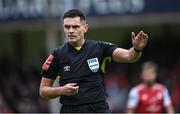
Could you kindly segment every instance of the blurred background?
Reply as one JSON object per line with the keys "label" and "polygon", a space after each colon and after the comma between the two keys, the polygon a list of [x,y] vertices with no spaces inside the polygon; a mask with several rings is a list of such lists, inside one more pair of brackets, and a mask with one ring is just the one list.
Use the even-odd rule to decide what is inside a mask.
{"label": "blurred background", "polygon": [[180,49],[180,0],[107,0],[0,0],[0,113],[10,112],[59,112],[60,106],[58,99],[50,100],[51,101],[40,98],[38,90],[39,90],[41,67],[49,54],[54,48],[62,44],[66,41],[63,34],[62,25],[62,16],[65,11],[74,8],[80,9],[86,13],[89,26],[89,30],[86,34],[86,39],[99,40],[111,42],[123,48],[129,48],[132,46],[131,41],[131,33],[133,30],[136,34],[141,30],[148,34],[149,40],[147,47],[143,50],[143,54],[139,61],[133,64],[123,63],[107,63],[105,78],[106,91],[108,95],[107,100],[113,112],[125,112],[127,97],[129,90],[140,82],[140,72],[142,63],[149,60],[157,63],[159,67],[159,72],[158,81],[167,87],[171,96],[176,112],[180,112]]}

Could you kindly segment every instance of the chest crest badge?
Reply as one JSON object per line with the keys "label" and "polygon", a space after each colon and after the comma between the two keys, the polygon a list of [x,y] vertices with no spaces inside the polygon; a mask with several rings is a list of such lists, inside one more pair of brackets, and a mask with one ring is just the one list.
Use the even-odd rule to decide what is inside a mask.
{"label": "chest crest badge", "polygon": [[96,58],[88,59],[87,62],[89,67],[92,72],[97,72],[99,69],[99,62],[97,56]]}

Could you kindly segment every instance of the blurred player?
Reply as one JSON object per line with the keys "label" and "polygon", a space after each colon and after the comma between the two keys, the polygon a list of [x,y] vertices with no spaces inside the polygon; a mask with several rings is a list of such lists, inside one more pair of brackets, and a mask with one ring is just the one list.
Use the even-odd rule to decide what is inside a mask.
{"label": "blurred player", "polygon": [[143,64],[142,71],[142,78],[143,82],[135,87],[130,91],[128,100],[127,105],[127,112],[130,113],[163,113],[164,108],[168,113],[174,113],[174,111],[168,91],[166,87],[156,82],[157,72],[157,66],[155,63],[151,62],[147,62]]}
{"label": "blurred player", "polygon": [[[103,74],[101,66],[105,57],[112,57],[113,60],[119,62],[134,62],[138,60],[141,55],[141,52],[146,45],[148,40],[148,36],[142,31],[136,36],[132,32],[132,41],[133,47],[128,50],[126,49],[120,48],[112,44],[99,41],[85,40],[84,35],[88,30],[88,25],[86,21],[85,15],[79,10],[69,10],[64,14],[63,19],[63,23],[64,31],[65,35],[68,40],[68,42],[61,46],[57,48],[51,53],[46,61],[43,65],[42,70],[42,78],[40,88],[40,96],[50,99],[55,98],[61,96],[60,101],[62,105],[61,110],[62,113],[69,112],[69,113],[76,112],[85,112],[90,113],[101,112],[101,113],[105,112],[109,112],[109,108],[105,98],[105,94],[103,80]],[[58,75],[60,73],[60,87],[52,87],[54,81]]]}

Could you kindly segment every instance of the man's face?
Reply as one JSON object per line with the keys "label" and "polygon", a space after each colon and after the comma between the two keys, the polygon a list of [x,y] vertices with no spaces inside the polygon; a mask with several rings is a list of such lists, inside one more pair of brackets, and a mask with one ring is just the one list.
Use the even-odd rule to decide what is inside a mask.
{"label": "man's face", "polygon": [[87,32],[88,26],[85,22],[86,21],[82,21],[81,22],[80,17],[74,17],[72,18],[65,18],[64,21],[64,25],[63,23],[64,28],[64,32],[67,39],[68,37],[68,41],[71,43],[76,43],[80,41],[80,40],[84,38],[84,33]]}
{"label": "man's face", "polygon": [[145,83],[150,84],[154,83],[156,79],[157,75],[156,70],[154,68],[150,68],[148,69],[144,69],[142,73],[142,78]]}

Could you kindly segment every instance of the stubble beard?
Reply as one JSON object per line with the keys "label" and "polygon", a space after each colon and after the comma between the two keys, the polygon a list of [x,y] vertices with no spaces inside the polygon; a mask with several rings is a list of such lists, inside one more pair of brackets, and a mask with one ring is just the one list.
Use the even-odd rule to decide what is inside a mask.
{"label": "stubble beard", "polygon": [[69,43],[74,44],[72,45],[77,45],[79,43],[80,39],[80,37],[77,37],[73,39],[67,38],[69,39]]}

